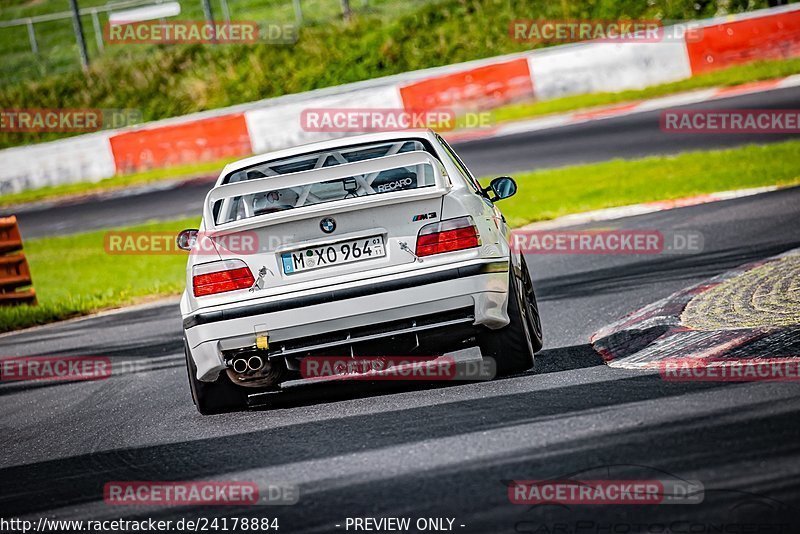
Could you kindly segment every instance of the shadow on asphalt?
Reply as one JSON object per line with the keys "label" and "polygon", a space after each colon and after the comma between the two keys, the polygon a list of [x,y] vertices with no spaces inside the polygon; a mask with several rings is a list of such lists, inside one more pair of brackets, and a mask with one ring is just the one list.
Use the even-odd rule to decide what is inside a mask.
{"label": "shadow on asphalt", "polygon": [[533,372],[537,375],[599,366],[604,364],[602,358],[592,348],[590,344],[544,350],[536,354],[535,366]]}
{"label": "shadow on asphalt", "polygon": [[[350,383],[332,384],[317,384],[266,395],[252,403],[252,408],[265,410],[282,409],[324,404],[390,394],[460,386],[477,382],[459,381],[428,382],[412,381],[401,382],[395,381],[370,382],[359,381]],[[534,368],[526,372],[511,376],[496,378],[495,381],[505,380],[526,376],[572,370],[603,365],[602,359],[588,344],[540,351],[536,355]]]}
{"label": "shadow on asphalt", "polygon": [[[429,406],[405,407],[379,414],[345,416],[231,435],[137,448],[111,450],[0,469],[0,508],[13,511],[19,515],[100,500],[105,482],[124,480],[181,480],[218,478],[233,470],[247,470],[327,458],[389,447],[413,444],[470,433],[485,432],[579,415],[591,416],[613,411],[622,405],[680,396],[685,393],[732,387],[728,384],[666,383],[653,375],[619,379],[456,401]],[[616,456],[614,449],[634,443],[662,448],[659,439],[676,439],[675,431],[683,437],[682,424],[687,431],[721,424],[732,433],[734,425],[708,416],[706,423],[691,420],[676,422],[672,430],[649,425],[645,420],[637,432],[598,436],[589,432],[584,440],[573,443],[562,443],[550,450],[530,451],[530,459],[562,454],[574,448],[592,448],[597,459]],[[743,444],[769,435],[766,426],[793,428],[800,438],[800,427],[782,419],[789,415],[772,413],[753,420]],[[236,414],[201,419],[210,428],[222,425],[229,430]],[[486,473],[488,482],[520,475],[520,473]],[[800,447],[800,440],[789,439],[786,446],[793,451]],[[607,453],[603,453],[598,440],[600,436],[609,441]],[[776,454],[787,453],[777,445],[767,449]],[[468,463],[464,470],[478,467]],[[202,418],[193,412],[189,417]],[[392,498],[380,502],[391,504]],[[552,350],[553,359],[560,356]]]}
{"label": "shadow on asphalt", "polygon": [[[350,385],[335,384],[331,385],[314,385],[264,396],[264,400],[254,403],[251,407],[263,409],[289,408],[355,399],[378,395],[461,385],[468,382],[445,382],[427,383],[415,382],[357,382],[358,388],[354,390]],[[592,349],[589,345],[539,351],[536,356],[534,369],[522,375],[543,374],[602,365],[603,361]],[[113,374],[105,380],[116,380],[130,372],[137,372],[133,362],[145,362],[141,372],[149,372],[177,368],[185,368],[184,358],[182,353],[169,360],[151,364],[147,364],[147,358],[142,356],[142,345],[130,344],[101,352],[96,352],[90,347],[79,354],[86,356],[105,356],[111,359],[112,369],[119,368],[124,370],[126,374]],[[40,389],[73,384],[80,381],[70,380],[47,380],[43,381],[0,382],[0,397],[28,390]],[[150,344],[146,349],[146,353],[158,356],[165,354],[174,354],[183,349],[182,341],[174,342],[170,341]],[[54,351],[51,356],[73,356],[77,355],[75,350]]]}

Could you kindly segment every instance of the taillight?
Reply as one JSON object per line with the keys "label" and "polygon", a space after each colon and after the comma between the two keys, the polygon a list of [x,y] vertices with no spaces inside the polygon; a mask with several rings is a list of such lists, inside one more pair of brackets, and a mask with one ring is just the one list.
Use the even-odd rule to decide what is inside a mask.
{"label": "taillight", "polygon": [[420,257],[441,253],[478,247],[480,243],[478,232],[471,216],[441,221],[423,226],[419,232],[416,245],[416,255]]}
{"label": "taillight", "polygon": [[215,294],[252,287],[255,281],[249,267],[241,260],[236,259],[211,262],[193,266],[193,292],[196,297]]}

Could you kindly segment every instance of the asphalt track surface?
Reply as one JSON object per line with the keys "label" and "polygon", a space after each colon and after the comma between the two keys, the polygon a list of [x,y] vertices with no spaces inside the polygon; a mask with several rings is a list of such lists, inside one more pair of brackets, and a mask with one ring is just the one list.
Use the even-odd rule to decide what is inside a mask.
{"label": "asphalt track surface", "polygon": [[[792,134],[678,134],[661,132],[659,125],[660,110],[615,118],[603,119],[571,126],[462,143],[457,146],[458,152],[477,176],[504,175],[535,169],[601,161],[616,158],[635,158],[658,154],[671,154],[686,151],[722,148],[754,143],[768,143],[792,138]],[[158,220],[200,216],[202,203],[213,181],[211,177],[168,189],[148,190],[140,194],[93,198],[76,202],[47,204],[16,211],[24,238],[66,234]],[[800,87],[793,87],[711,101],[684,107],[694,109],[800,109]],[[0,209],[0,213],[11,214],[9,210]]]}
{"label": "asphalt track surface", "polygon": [[[596,329],[649,302],[741,264],[800,246],[800,188],[606,222],[603,227],[700,231],[705,238],[702,252],[686,255],[528,255],[547,340],[532,372],[491,382],[451,384],[444,387],[357,384],[339,388],[316,387],[272,400],[266,408],[212,417],[199,416],[191,404],[182,353],[180,321],[175,303],[98,316],[0,337],[0,355],[109,355],[120,372],[105,380],[75,383],[0,383],[0,515],[78,519],[151,518],[278,517],[281,532],[344,532],[347,517],[453,518],[456,532],[612,533],[617,532],[797,532],[800,512],[800,383],[674,383],[647,372],[611,369],[603,364],[587,343]],[[299,503],[282,507],[125,507],[105,505],[102,496],[105,482],[127,480],[211,480],[299,484]],[[512,505],[507,497],[507,480],[573,479],[618,479],[697,480],[706,488],[701,505]]]}

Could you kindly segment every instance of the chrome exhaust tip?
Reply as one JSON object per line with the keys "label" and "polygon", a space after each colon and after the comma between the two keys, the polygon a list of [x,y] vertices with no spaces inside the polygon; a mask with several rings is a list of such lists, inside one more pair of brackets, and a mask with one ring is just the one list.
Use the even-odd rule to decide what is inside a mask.
{"label": "chrome exhaust tip", "polygon": [[233,370],[238,373],[245,373],[248,369],[248,361],[243,358],[240,358],[233,360],[232,365]]}
{"label": "chrome exhaust tip", "polygon": [[247,367],[250,371],[258,371],[263,367],[264,363],[260,356],[254,355],[247,359],[246,363]]}

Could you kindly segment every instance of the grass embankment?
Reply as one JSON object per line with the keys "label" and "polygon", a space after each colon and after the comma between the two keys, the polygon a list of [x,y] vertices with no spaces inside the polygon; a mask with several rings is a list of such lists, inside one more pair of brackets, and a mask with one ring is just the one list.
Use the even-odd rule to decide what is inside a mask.
{"label": "grass embankment", "polygon": [[[602,208],[747,187],[800,184],[800,140],[764,146],[749,146],[730,150],[688,153],[670,157],[653,157],[630,161],[621,160],[520,174],[516,176],[519,188],[517,195],[500,203],[501,208],[513,226],[573,213]],[[105,253],[103,230],[74,236],[32,239],[24,245],[41,305],[0,308],[0,332],[123,305],[151,297],[178,294],[183,288],[185,255],[136,255],[113,256]],[[182,229],[194,226],[198,220],[183,220],[139,226],[125,230],[167,231],[176,233]]]}
{"label": "grass embankment", "polygon": [[[349,24],[337,19],[321,20],[301,28],[296,45],[109,45],[101,56],[96,55],[88,73],[76,68],[66,72],[36,71],[37,61],[27,57],[13,62],[13,56],[4,52],[0,85],[0,108],[90,108],[140,110],[145,122],[288,94],[410,71],[527,50],[535,45],[514,40],[508,33],[509,22],[516,19],[608,19],[630,18],[684,20],[713,16],[717,9],[716,2],[697,2],[693,0],[656,0],[645,2],[627,0],[552,2],[511,2],[504,0],[370,1],[366,9],[351,1],[358,13]],[[231,2],[232,19],[264,21],[270,15],[256,6],[292,5],[286,0],[251,1],[243,5]],[[38,142],[65,136],[51,133],[4,133],[0,135],[0,147]],[[11,47],[25,51],[27,34],[0,31],[0,49]],[[726,7],[732,11],[767,7],[767,0],[757,0],[743,4],[736,2]],[[184,0],[181,19],[198,17],[199,2]],[[71,47],[69,25],[56,46]],[[48,7],[64,10],[63,4],[53,0],[45,0]],[[337,1],[314,0],[329,5],[328,12],[335,12]],[[304,12],[314,13],[308,2],[303,0]],[[51,49],[42,45],[41,57],[47,57]],[[281,14],[279,20],[291,23],[291,15]]]}
{"label": "grass embankment", "polygon": [[[6,61],[0,67],[0,78],[9,82],[27,79],[40,79],[51,75],[80,70],[79,57],[71,17],[34,23],[34,31],[40,54],[32,54],[27,25],[5,28],[0,35],[0,53]],[[295,23],[297,19],[292,0],[239,0],[227,3],[232,21],[255,21],[261,23]],[[104,50],[99,50],[98,37],[91,14],[86,13],[81,17],[89,57],[92,62],[116,60],[128,61],[162,48],[154,44],[141,44],[131,47],[110,43],[104,38]],[[69,13],[69,5],[61,0],[0,0],[0,20],[7,21],[60,13]],[[304,26],[312,26],[334,22],[342,16],[341,0],[302,0],[301,5]],[[399,3],[392,0],[369,0],[368,6],[363,3],[353,3],[352,9],[361,15],[377,17],[388,16],[394,17],[417,10],[426,0],[409,0]],[[176,0],[181,6],[180,14],[167,20],[205,20],[202,3],[194,0]],[[80,0],[80,10],[107,7],[108,0]],[[223,19],[222,2],[210,0],[216,21]],[[107,12],[97,12],[101,36],[108,19]]]}

